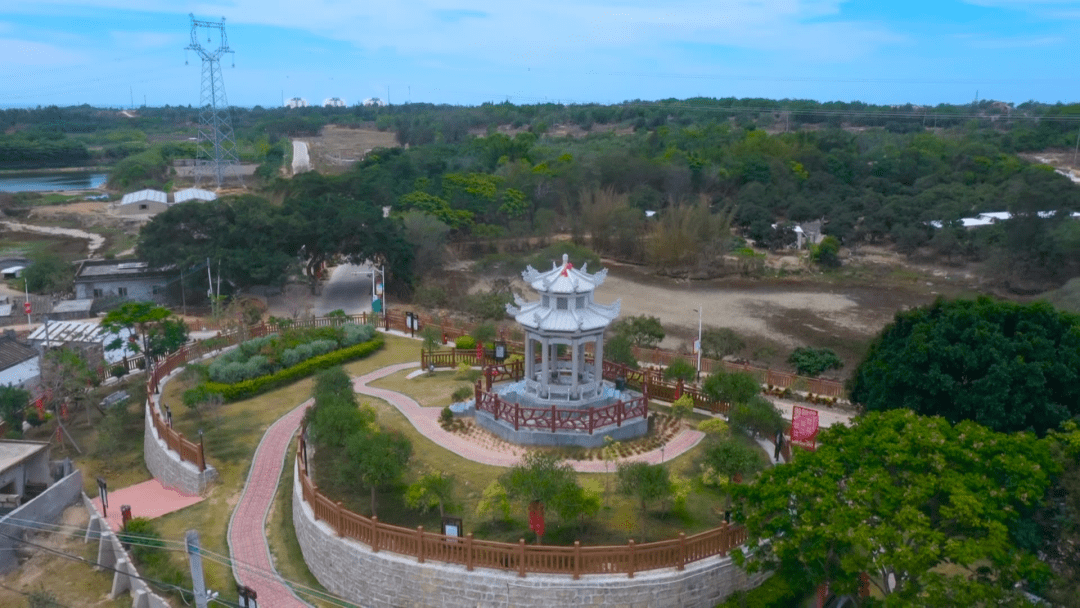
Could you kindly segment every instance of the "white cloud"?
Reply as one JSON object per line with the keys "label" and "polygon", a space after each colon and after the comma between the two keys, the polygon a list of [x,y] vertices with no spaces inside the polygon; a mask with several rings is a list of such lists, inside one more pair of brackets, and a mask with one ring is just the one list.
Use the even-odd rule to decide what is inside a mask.
{"label": "white cloud", "polygon": [[9,38],[0,38],[0,56],[5,57],[5,69],[28,67],[34,68],[59,66],[66,67],[85,64],[90,61],[90,57],[77,52],[66,50],[52,45],[39,42]]}
{"label": "white cloud", "polygon": [[616,3],[603,0],[554,0],[542,3],[515,3],[502,0],[424,0],[416,2],[365,3],[342,0],[237,0],[181,4],[160,0],[40,0],[31,4],[45,10],[66,6],[126,9],[174,14],[191,11],[199,18],[216,20],[225,15],[227,28],[253,24],[303,30],[368,49],[393,49],[404,55],[462,55],[494,61],[519,64],[556,58],[576,60],[592,50],[635,50],[642,45],[699,44],[764,51],[798,51],[803,59],[843,60],[903,40],[880,24],[836,20],[844,0],[723,0],[713,3],[685,0],[666,3],[638,0]]}
{"label": "white cloud", "polygon": [[131,50],[149,50],[167,47],[173,49],[180,49],[189,41],[189,37],[179,33],[167,33],[148,31],[110,31],[109,34],[117,48]]}

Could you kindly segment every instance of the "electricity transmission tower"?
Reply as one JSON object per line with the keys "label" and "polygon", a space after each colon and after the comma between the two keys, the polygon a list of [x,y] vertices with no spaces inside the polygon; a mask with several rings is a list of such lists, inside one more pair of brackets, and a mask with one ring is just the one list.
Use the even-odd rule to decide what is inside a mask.
{"label": "electricity transmission tower", "polygon": [[[195,51],[202,60],[201,90],[195,178],[197,186],[208,173],[215,179],[217,188],[221,189],[227,170],[240,179],[237,169],[239,164],[219,59],[225,54],[234,52],[229,48],[224,25],[224,17],[220,23],[196,20],[191,13],[191,44],[185,49]],[[199,27],[218,31],[220,44],[217,49],[211,50],[203,47],[199,40]],[[212,44],[212,40],[208,35],[207,44]]]}

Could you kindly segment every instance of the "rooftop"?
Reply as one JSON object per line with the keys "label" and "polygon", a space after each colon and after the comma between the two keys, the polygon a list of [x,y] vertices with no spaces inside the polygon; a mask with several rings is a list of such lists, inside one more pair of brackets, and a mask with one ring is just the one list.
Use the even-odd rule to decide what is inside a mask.
{"label": "rooftop", "polygon": [[142,190],[130,193],[124,195],[120,203],[122,205],[132,204],[138,202],[149,201],[167,204],[167,195],[165,192],[151,189]]}
{"label": "rooftop", "polygon": [[587,263],[581,269],[577,269],[569,262],[567,254],[563,254],[562,265],[557,266],[554,262],[551,270],[544,272],[540,272],[529,266],[522,273],[523,279],[535,290],[541,293],[552,294],[584,294],[593,292],[597,287],[603,283],[607,273],[606,269],[591,275],[587,273]]}
{"label": "rooftop", "polygon": [[177,204],[194,200],[201,201],[211,201],[216,199],[217,195],[213,192],[207,190],[195,188],[188,188],[176,192],[174,195],[174,204]]}
{"label": "rooftop", "polygon": [[37,350],[29,345],[19,342],[11,337],[0,336],[0,370],[6,369],[33,358],[38,355]]}
{"label": "rooftop", "polygon": [[5,472],[44,450],[48,449],[49,444],[45,442],[10,440],[0,440],[0,473]]}
{"label": "rooftop", "polygon": [[121,276],[129,275],[134,276],[156,273],[160,271],[149,268],[146,262],[131,260],[124,261],[112,260],[88,260],[83,262],[76,276],[76,280],[92,277]]}

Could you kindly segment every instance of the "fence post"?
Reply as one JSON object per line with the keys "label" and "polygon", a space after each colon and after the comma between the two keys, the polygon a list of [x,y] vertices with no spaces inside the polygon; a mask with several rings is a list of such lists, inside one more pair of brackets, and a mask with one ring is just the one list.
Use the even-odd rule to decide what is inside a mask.
{"label": "fence post", "polygon": [[679,563],[677,569],[680,571],[684,570],[685,565],[686,561],[686,538],[685,533],[679,532]]}
{"label": "fence post", "polygon": [[617,427],[621,427],[621,424],[623,419],[625,407],[625,403],[621,398],[616,405],[616,415]]}
{"label": "fence post", "polygon": [[[514,425],[515,431],[519,430],[520,410],[520,405],[516,403],[514,405]],[[496,396],[496,403],[500,403],[501,399]]]}
{"label": "fence post", "polygon": [[574,556],[573,579],[576,580],[580,579],[581,564],[580,563],[581,548],[581,544],[579,540],[575,540],[574,545]]}
{"label": "fence post", "polygon": [[633,578],[635,570],[635,543],[633,539],[628,540],[628,551],[629,555],[628,564],[628,578]]}
{"label": "fence post", "polygon": [[473,543],[473,533],[469,532],[466,536],[466,559],[467,571],[473,571],[474,566]]}
{"label": "fence post", "polygon": [[379,549],[378,546],[378,520],[377,516],[373,515],[370,520],[371,530],[371,545],[373,553],[377,553]]}
{"label": "fence post", "polygon": [[519,541],[518,553],[519,563],[519,569],[518,576],[524,579],[525,575],[525,541],[522,537]]}
{"label": "fence post", "polygon": [[418,555],[418,563],[425,563],[424,552],[424,529],[422,525],[417,527],[418,547],[417,553]]}
{"label": "fence post", "polygon": [[345,510],[341,501],[335,502],[336,508],[336,520],[335,525],[337,536],[342,537],[344,534],[344,510]]}
{"label": "fence post", "polygon": [[556,432],[557,422],[557,412],[556,405],[552,403],[551,410],[551,431],[552,433]]}

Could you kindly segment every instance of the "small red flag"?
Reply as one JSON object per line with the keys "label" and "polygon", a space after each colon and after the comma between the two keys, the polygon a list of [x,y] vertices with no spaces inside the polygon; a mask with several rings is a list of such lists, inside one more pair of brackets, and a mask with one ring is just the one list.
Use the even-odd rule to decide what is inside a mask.
{"label": "small red flag", "polygon": [[544,515],[544,508],[542,503],[538,501],[535,501],[529,504],[529,510],[528,514],[529,518],[529,528],[539,537],[543,537],[545,528]]}

